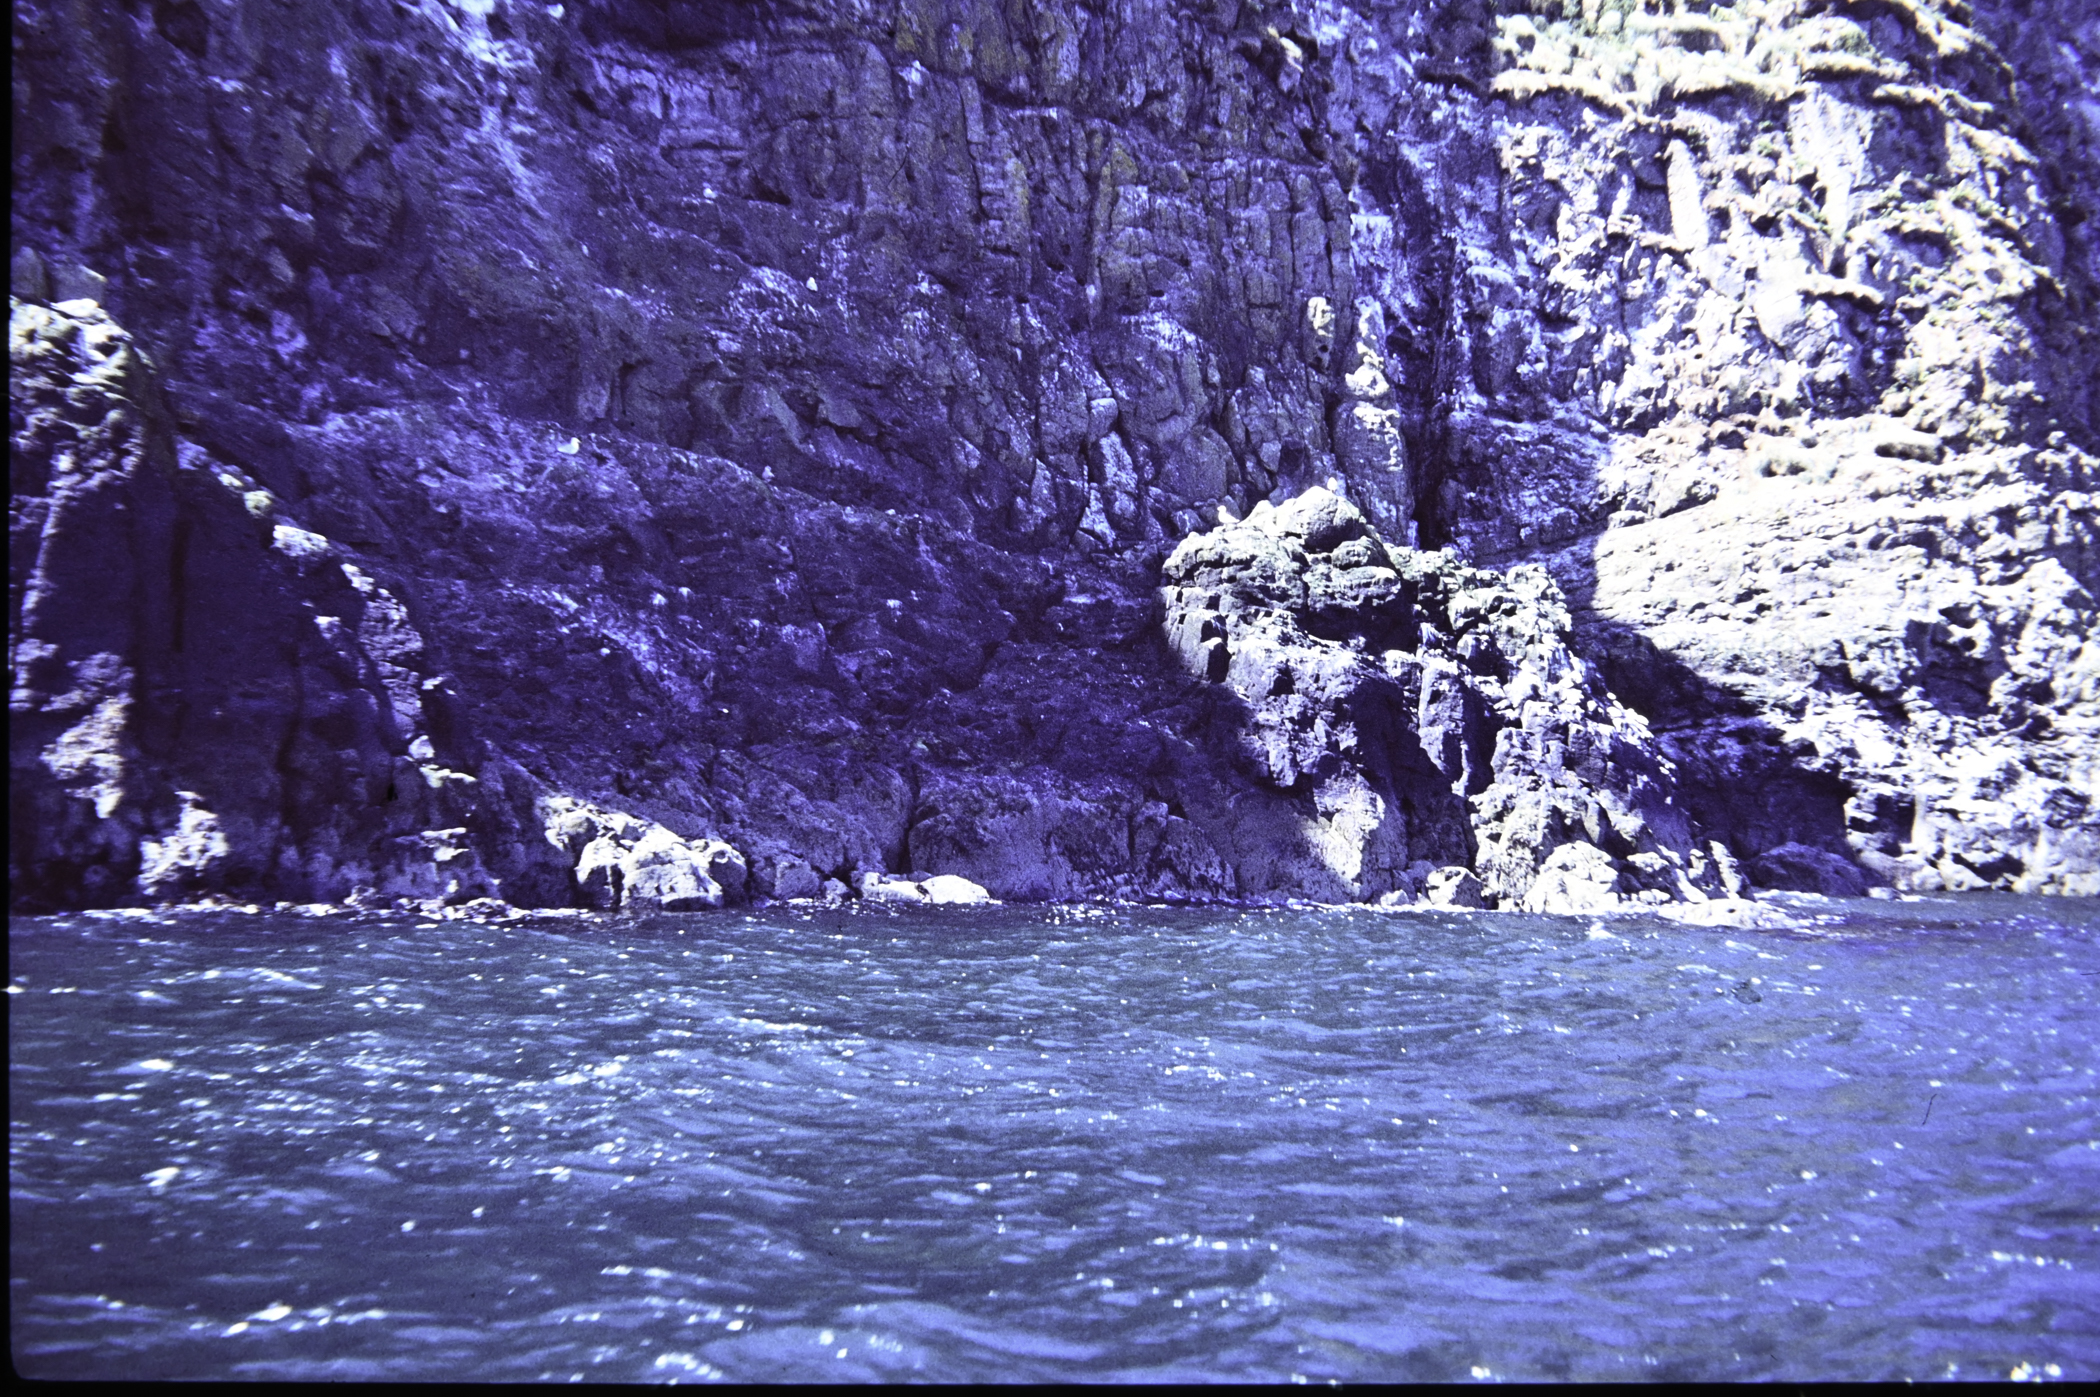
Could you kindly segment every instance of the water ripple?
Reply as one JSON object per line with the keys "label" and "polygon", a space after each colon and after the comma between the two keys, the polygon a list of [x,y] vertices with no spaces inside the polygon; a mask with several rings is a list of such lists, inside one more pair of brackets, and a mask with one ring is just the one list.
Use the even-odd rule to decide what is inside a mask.
{"label": "water ripple", "polygon": [[509,926],[265,915],[47,918],[10,923],[12,1331],[18,1368],[36,1377],[729,1380],[1815,1379],[2100,1374],[2099,1054],[2090,1032],[2100,959],[2093,905],[1980,896],[1912,904],[1799,902],[1791,929],[1740,941],[1726,929],[1473,915],[1064,909],[776,912],[651,920],[567,917]]}

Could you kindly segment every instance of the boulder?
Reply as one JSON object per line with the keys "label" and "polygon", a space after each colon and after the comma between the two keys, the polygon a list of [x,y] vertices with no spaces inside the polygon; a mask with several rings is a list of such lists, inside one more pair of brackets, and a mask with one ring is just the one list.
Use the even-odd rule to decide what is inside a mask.
{"label": "boulder", "polygon": [[638,870],[628,883],[624,904],[629,910],[653,910],[669,912],[693,912],[719,909],[725,902],[724,890],[689,858],[670,858]]}
{"label": "boulder", "polygon": [[1436,906],[1458,908],[1485,909],[1490,906],[1480,879],[1469,869],[1459,866],[1448,866],[1430,873],[1425,881],[1424,895],[1427,901]]}
{"label": "boulder", "polygon": [[1579,840],[1554,848],[1524,896],[1521,907],[1527,912],[1564,915],[1619,911],[1628,906],[1620,894],[1621,873],[1609,855],[1595,846]]}
{"label": "boulder", "polygon": [[747,901],[750,880],[747,862],[742,853],[728,843],[718,840],[706,840],[694,842],[695,856],[708,877],[721,888],[725,902],[732,905]]}
{"label": "boulder", "polygon": [[823,881],[817,873],[805,860],[789,857],[776,862],[772,868],[770,895],[779,900],[796,900],[816,897],[821,894]]}
{"label": "boulder", "polygon": [[1768,889],[1810,892],[1833,897],[1859,897],[1867,894],[1869,877],[1849,860],[1837,854],[1800,843],[1787,843],[1763,853],[1749,862],[1748,870],[1755,884]]}
{"label": "boulder", "polygon": [[622,864],[625,851],[617,840],[607,835],[589,840],[579,854],[573,872],[582,905],[600,910],[613,910],[621,905],[625,882],[625,875]]}
{"label": "boulder", "polygon": [[927,902],[939,905],[978,905],[992,902],[991,894],[982,886],[957,875],[936,875],[925,880],[919,885]]}
{"label": "boulder", "polygon": [[862,874],[859,889],[862,900],[871,903],[904,905],[917,904],[927,901],[925,892],[919,883],[908,878],[886,877],[874,871]]}
{"label": "boulder", "polygon": [[677,912],[716,910],[725,904],[725,889],[708,871],[713,849],[684,840],[659,825],[651,829],[620,862],[624,883],[621,905],[626,909]]}
{"label": "boulder", "polygon": [[687,839],[660,824],[569,797],[544,797],[539,804],[547,843],[575,852],[573,875],[578,901],[598,910],[646,910],[680,912],[712,910],[743,901],[749,884],[747,862],[739,851],[721,840]]}

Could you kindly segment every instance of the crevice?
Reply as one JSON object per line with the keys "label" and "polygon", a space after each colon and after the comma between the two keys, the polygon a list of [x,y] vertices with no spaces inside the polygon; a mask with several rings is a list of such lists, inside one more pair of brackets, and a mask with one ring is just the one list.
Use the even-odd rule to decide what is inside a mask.
{"label": "crevice", "polygon": [[172,530],[169,571],[169,590],[171,617],[171,650],[178,655],[185,649],[186,626],[189,601],[188,575],[189,557],[193,524],[186,514],[178,514]]}

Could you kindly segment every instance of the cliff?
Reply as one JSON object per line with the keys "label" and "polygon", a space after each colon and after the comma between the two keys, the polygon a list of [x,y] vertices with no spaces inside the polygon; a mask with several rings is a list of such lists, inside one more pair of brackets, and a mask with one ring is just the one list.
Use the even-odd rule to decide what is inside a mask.
{"label": "cliff", "polygon": [[123,6],[18,1],[15,9],[10,422],[11,889],[19,909],[223,896],[694,908],[954,873],[1005,897],[1429,899],[1573,909],[1729,896],[1743,885],[2100,892],[2100,539],[2092,494],[2100,431],[2100,19],[2085,0],[1403,0],[1395,5],[914,0],[750,3],[139,0]]}

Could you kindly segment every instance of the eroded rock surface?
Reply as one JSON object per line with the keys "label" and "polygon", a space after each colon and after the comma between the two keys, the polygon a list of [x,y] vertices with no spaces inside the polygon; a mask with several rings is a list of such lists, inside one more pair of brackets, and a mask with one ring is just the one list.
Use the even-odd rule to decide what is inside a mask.
{"label": "eroded rock surface", "polygon": [[[1532,898],[1676,897],[1766,883],[2100,891],[2100,668],[2092,388],[2100,372],[2100,19],[2086,0],[1281,4],[483,2],[24,4],[15,6],[11,438],[12,888],[25,907],[206,895],[707,904],[739,859],[747,897],[801,896],[954,875],[1000,898],[1453,897]],[[1332,480],[1365,531],[1323,550],[1268,523]],[[1220,603],[1160,602],[1169,557],[1211,556]]]}
{"label": "eroded rock surface", "polygon": [[450,766],[453,697],[427,672],[425,648],[396,595],[318,536],[273,519],[273,497],[248,477],[185,457],[168,431],[150,368],[136,345],[91,299],[14,304],[11,313],[10,752],[12,894],[21,904],[63,906],[265,889],[305,901],[365,892],[464,902],[497,890],[527,901],[562,900],[564,868],[539,852],[530,778],[501,762],[481,762],[476,776]]}
{"label": "eroded rock surface", "polygon": [[1275,851],[1289,865],[1278,883],[1341,902],[1426,893],[1449,905],[1466,897],[1452,870],[1475,869],[1487,895],[1509,905],[1521,904],[1563,849],[1579,847],[1603,874],[1599,890],[1572,899],[1558,886],[1534,899],[1534,910],[1585,911],[1621,906],[1623,893],[1650,902],[1722,896],[1718,868],[1676,803],[1674,773],[1644,720],[1614,699],[1591,667],[1572,651],[1569,613],[1554,583],[1536,566],[1492,574],[1449,555],[1388,547],[1354,506],[1318,486],[1279,507],[1258,504],[1248,519],[1184,539],[1164,565],[1165,631],[1187,669],[1232,691],[1246,711],[1239,738],[1244,761],[1262,781],[1298,802],[1298,837]]}

